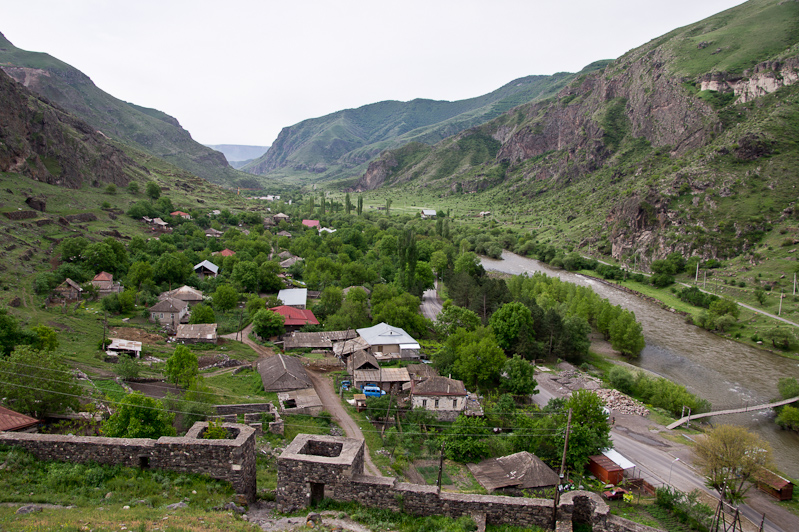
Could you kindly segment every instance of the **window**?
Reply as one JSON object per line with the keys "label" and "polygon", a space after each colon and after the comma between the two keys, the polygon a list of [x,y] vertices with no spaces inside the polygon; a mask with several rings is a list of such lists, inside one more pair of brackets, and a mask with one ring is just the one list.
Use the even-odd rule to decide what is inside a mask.
{"label": "window", "polygon": [[423,408],[426,408],[427,406],[427,399],[422,399],[422,401],[421,403]]}
{"label": "window", "polygon": [[457,399],[453,399],[452,402],[452,407],[453,409],[457,409]]}
{"label": "window", "polygon": [[434,403],[434,408],[438,409],[439,407],[439,399],[436,399]]}

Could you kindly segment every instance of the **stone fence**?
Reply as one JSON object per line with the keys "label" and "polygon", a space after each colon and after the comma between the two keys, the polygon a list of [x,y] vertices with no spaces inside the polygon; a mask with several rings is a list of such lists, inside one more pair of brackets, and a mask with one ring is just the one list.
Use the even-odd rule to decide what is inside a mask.
{"label": "stone fence", "polygon": [[327,497],[340,501],[354,501],[363,505],[423,516],[446,515],[455,518],[465,515],[478,517],[487,524],[529,527],[536,526],[547,529],[556,528],[557,532],[571,532],[574,523],[590,525],[595,532],[657,532],[657,530],[611,515],[607,504],[595,493],[581,491],[569,492],[562,496],[556,510],[552,500],[518,497],[453,493],[445,492],[434,486],[401,483],[391,477],[377,477],[364,475],[364,444],[362,440],[330,436],[301,434],[285,449],[279,458],[276,497],[278,508],[285,512],[294,511]]}
{"label": "stone fence", "polygon": [[284,435],[284,422],[279,412],[271,402],[265,403],[255,403],[223,405],[215,405],[215,409],[218,416],[221,416],[224,421],[235,423],[239,415],[243,415],[245,423],[256,429],[259,435],[263,432],[262,413],[273,414],[274,420],[268,423],[267,431],[273,434]]}
{"label": "stone fence", "polygon": [[42,460],[52,460],[81,463],[90,462],[131,467],[164,469],[181,472],[202,474],[231,483],[240,498],[247,502],[254,500],[256,491],[255,430],[247,425],[231,423],[222,424],[234,435],[233,439],[208,440],[200,438],[209,423],[199,422],[194,424],[184,437],[162,437],[156,440],[144,438],[118,438],[8,432],[0,432],[0,443],[24,448]]}

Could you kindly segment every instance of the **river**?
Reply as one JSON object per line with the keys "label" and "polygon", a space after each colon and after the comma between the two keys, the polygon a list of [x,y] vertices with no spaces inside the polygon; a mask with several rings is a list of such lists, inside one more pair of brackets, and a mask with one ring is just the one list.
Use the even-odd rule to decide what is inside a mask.
{"label": "river", "polygon": [[[646,344],[639,359],[631,363],[685,386],[691,392],[711,402],[714,410],[718,410],[766,403],[777,396],[777,381],[783,377],[799,377],[799,361],[788,359],[717,336],[695,326],[686,324],[682,316],[665,310],[658,305],[578,274],[552,269],[541,262],[504,251],[501,260],[482,258],[482,264],[486,270],[514,274],[541,272],[583,286],[589,286],[602,297],[633,312],[642,325]],[[776,464],[780,470],[795,478],[799,478],[799,434],[780,430],[773,421],[773,414],[769,409],[755,412],[711,418],[714,423],[727,423],[741,425],[763,437],[772,445]]]}

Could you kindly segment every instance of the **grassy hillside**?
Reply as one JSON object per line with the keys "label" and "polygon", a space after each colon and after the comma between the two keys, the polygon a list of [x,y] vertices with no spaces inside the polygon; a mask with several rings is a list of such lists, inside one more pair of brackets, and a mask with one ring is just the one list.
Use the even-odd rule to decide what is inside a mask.
{"label": "grassy hillside", "polygon": [[[553,95],[574,78],[575,74],[561,73],[550,76],[530,76],[516,80],[488,94],[475,98],[453,102],[418,99],[409,102],[387,101],[341,111],[322,117],[307,120],[283,130],[268,153],[244,167],[246,171],[294,181],[311,182],[350,178],[364,172],[367,163],[382,151],[413,142],[433,144],[449,136],[492,119],[521,104]],[[601,67],[607,62],[596,62],[582,71],[587,72]]]}
{"label": "grassy hillside", "polygon": [[[790,84],[799,77],[799,3],[755,0],[657,39],[607,65],[603,70],[579,75],[553,97],[521,106],[487,123],[448,138],[432,147],[416,144],[382,154],[355,186],[360,190],[402,185],[411,197],[427,198],[428,208],[445,204],[474,211],[490,210],[528,225],[539,240],[583,252],[591,249],[621,261],[644,265],[673,251],[706,257],[744,256],[754,263],[763,258],[755,251],[776,228],[796,236],[796,166],[799,161],[799,85]],[[717,81],[719,90],[700,90],[709,78]],[[705,48],[695,43],[712,42]]]}
{"label": "grassy hillside", "polygon": [[104,134],[134,146],[148,154],[160,157],[181,168],[215,183],[233,186],[237,185],[253,188],[266,181],[240,172],[230,167],[222,154],[194,141],[188,131],[182,128],[176,119],[158,110],[146,108],[117,99],[96,87],[89,77],[71,66],[45,53],[28,52],[17,48],[0,33],[0,68],[30,89],[82,119]]}

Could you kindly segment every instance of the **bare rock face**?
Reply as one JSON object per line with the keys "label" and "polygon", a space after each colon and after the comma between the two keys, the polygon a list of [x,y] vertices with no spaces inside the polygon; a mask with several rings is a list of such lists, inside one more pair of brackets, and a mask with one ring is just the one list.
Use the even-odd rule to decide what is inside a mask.
{"label": "bare rock face", "polygon": [[41,197],[28,197],[25,202],[33,209],[41,212],[45,212],[46,208],[46,202],[45,198]]}
{"label": "bare rock face", "polygon": [[[87,182],[96,187],[103,183],[113,183],[119,186],[126,186],[130,180],[124,168],[139,166],[120,150],[109,143],[100,133],[95,131],[87,124],[32,93],[11,78],[4,72],[0,72],[0,171],[18,173],[30,178],[50,184],[76,188]],[[43,212],[46,206],[44,202],[34,198],[29,198],[29,206]]]}
{"label": "bare rock face", "polygon": [[395,168],[398,164],[397,160],[391,152],[388,152],[380,158],[370,163],[364,176],[358,182],[355,187],[355,191],[359,192],[367,190],[373,190],[383,185],[387,180],[387,178],[393,168]]}

